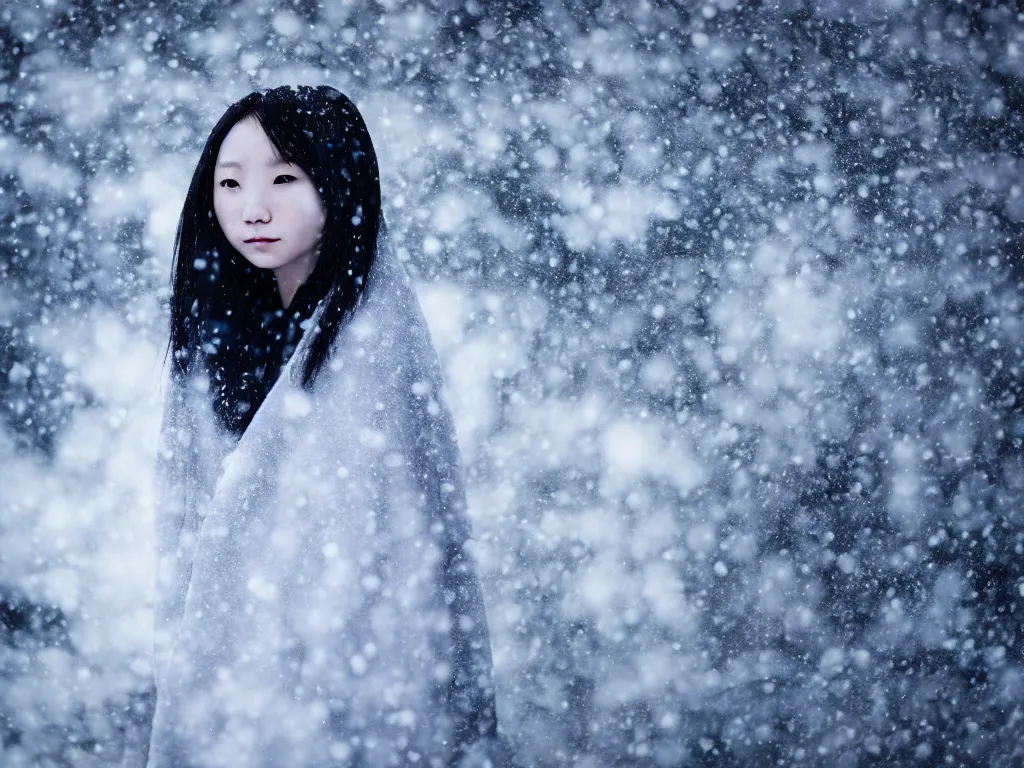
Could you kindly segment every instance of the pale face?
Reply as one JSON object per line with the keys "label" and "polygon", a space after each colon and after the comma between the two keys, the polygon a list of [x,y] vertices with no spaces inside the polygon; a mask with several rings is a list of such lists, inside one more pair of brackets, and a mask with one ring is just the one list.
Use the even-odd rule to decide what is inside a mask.
{"label": "pale face", "polygon": [[327,215],[321,197],[308,176],[301,168],[282,159],[256,119],[251,117],[240,121],[231,128],[222,143],[215,165],[213,198],[216,218],[229,243],[254,266],[274,270],[284,306],[288,306],[296,290],[309,276],[315,265]]}

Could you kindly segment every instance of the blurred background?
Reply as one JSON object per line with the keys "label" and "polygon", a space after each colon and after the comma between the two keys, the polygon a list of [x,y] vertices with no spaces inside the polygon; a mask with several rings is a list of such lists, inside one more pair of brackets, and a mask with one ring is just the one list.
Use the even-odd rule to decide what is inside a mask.
{"label": "blurred background", "polygon": [[494,651],[501,724],[525,766],[1021,765],[1024,709],[1024,357],[1024,17],[1013,3],[928,0],[605,0],[355,0],[107,2],[44,0],[5,4],[0,12],[0,754],[2,766],[100,766],[118,763],[147,696],[152,591],[152,471],[161,399],[172,240],[189,178],[207,134],[228,103],[261,86],[328,83],[351,95],[367,119],[380,159],[387,223],[414,282],[443,362],[461,445]]}

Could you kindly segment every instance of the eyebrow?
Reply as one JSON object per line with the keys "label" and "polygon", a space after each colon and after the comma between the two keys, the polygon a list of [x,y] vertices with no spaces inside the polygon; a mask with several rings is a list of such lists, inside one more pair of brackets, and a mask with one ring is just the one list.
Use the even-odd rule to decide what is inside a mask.
{"label": "eyebrow", "polygon": [[[217,163],[216,168],[229,168],[227,167],[241,168],[241,164],[236,161],[226,161]],[[290,165],[293,164],[283,159],[276,159],[278,160],[271,161],[266,164],[266,167],[272,167],[280,165]]]}

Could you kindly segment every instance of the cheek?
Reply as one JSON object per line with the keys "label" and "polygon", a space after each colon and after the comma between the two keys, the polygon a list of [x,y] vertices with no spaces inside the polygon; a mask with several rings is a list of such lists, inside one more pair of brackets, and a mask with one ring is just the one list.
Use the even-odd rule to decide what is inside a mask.
{"label": "cheek", "polygon": [[315,234],[316,238],[321,238],[326,221],[326,212],[318,196],[317,198],[308,201],[306,208],[306,213],[305,218],[308,226]]}
{"label": "cheek", "polygon": [[217,221],[223,232],[228,233],[230,228],[230,222],[232,218],[229,214],[229,207],[226,201],[219,195],[215,193],[213,200],[214,213]]}

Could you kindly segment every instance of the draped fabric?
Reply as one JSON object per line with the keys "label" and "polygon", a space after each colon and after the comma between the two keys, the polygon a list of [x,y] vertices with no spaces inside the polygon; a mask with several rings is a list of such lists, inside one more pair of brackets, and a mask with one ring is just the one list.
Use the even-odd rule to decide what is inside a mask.
{"label": "draped fabric", "polygon": [[155,671],[157,700],[149,751],[149,768],[206,766],[451,765],[462,759],[477,765],[485,753],[499,763],[489,640],[477,574],[464,547],[469,531],[453,424],[442,396],[440,368],[415,297],[382,229],[377,256],[360,303],[339,331],[328,366],[309,392],[299,387],[299,363],[316,328],[319,311],[240,438],[221,427],[211,407],[209,387],[200,378],[172,383],[164,415],[158,471],[156,642]]}

